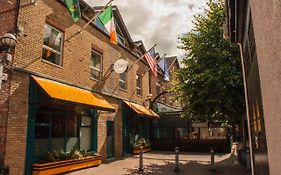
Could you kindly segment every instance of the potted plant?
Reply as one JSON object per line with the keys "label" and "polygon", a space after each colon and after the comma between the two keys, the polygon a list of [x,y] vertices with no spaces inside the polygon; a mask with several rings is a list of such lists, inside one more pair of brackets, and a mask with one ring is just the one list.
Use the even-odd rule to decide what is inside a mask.
{"label": "potted plant", "polygon": [[95,166],[99,166],[101,163],[101,156],[95,153],[85,151],[81,152],[81,151],[74,149],[69,152],[70,153],[65,153],[54,150],[45,154],[43,159],[38,162],[33,164],[33,170],[32,174],[35,175],[42,175],[57,174],[64,173],[76,170]]}
{"label": "potted plant", "polygon": [[151,151],[151,145],[148,139],[143,138],[139,138],[141,139],[136,140],[133,145],[133,153],[135,154],[139,154],[141,152],[147,152]]}

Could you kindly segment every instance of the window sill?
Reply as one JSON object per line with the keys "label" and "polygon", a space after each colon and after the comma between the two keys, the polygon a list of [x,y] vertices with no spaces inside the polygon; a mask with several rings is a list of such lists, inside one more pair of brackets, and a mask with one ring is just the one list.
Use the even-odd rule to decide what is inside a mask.
{"label": "window sill", "polygon": [[42,62],[56,67],[62,69],[64,67],[59,65],[58,65],[48,61],[41,58],[41,60]]}
{"label": "window sill", "polygon": [[119,87],[119,90],[126,92],[129,90],[125,89]]}
{"label": "window sill", "polygon": [[89,78],[92,80],[98,82],[103,82],[100,80],[96,79],[92,77]]}

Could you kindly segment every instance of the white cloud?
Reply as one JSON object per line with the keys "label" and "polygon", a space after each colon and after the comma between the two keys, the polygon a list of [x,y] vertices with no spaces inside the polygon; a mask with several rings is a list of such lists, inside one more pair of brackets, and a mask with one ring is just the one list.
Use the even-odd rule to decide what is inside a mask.
{"label": "white cloud", "polygon": [[[119,10],[131,36],[134,41],[141,40],[144,42],[146,48],[148,49],[156,43],[157,45],[156,49],[162,56],[165,52],[168,55],[175,55],[179,56],[183,53],[177,49],[178,43],[178,36],[191,30],[192,26],[193,15],[197,14],[203,11],[203,10],[206,5],[207,0],[114,0],[112,4],[117,6]],[[109,0],[85,0],[92,6],[101,6],[106,4]]]}

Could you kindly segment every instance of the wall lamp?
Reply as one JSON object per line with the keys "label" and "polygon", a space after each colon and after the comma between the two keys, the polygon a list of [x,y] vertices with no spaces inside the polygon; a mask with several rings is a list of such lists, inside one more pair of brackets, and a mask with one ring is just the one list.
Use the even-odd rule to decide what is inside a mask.
{"label": "wall lamp", "polygon": [[1,90],[2,82],[3,80],[7,80],[8,76],[5,72],[4,74],[4,68],[6,68],[8,69],[12,67],[12,56],[10,53],[11,49],[13,49],[16,44],[17,40],[16,41],[16,36],[10,33],[7,33],[0,37],[0,88]]}

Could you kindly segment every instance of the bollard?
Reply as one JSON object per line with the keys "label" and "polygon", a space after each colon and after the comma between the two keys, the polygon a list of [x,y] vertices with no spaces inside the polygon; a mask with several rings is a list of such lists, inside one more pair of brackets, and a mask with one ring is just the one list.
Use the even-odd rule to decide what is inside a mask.
{"label": "bollard", "polygon": [[143,151],[141,151],[139,155],[139,167],[138,171],[141,171],[142,173],[143,169]]}
{"label": "bollard", "polygon": [[175,172],[179,172],[180,171],[179,168],[179,148],[177,147],[175,147],[175,169],[174,170]]}
{"label": "bollard", "polygon": [[210,170],[212,171],[216,171],[215,168],[215,161],[214,152],[214,148],[212,147],[211,146],[210,151],[211,156],[210,159],[211,159],[210,162]]}

